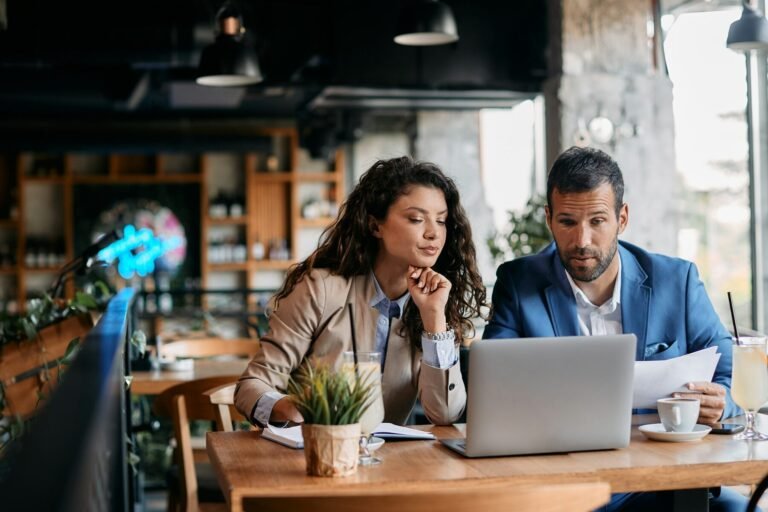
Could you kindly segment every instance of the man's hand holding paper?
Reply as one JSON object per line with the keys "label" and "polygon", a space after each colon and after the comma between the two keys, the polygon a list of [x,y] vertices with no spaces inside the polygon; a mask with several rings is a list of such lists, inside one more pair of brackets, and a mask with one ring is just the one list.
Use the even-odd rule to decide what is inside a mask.
{"label": "man's hand holding paper", "polygon": [[633,408],[640,409],[655,409],[657,399],[669,396],[679,396],[684,393],[686,397],[698,398],[701,403],[699,421],[711,423],[720,420],[725,406],[725,389],[720,385],[711,382],[720,356],[717,352],[716,346],[671,359],[655,361],[637,361],[635,365]]}

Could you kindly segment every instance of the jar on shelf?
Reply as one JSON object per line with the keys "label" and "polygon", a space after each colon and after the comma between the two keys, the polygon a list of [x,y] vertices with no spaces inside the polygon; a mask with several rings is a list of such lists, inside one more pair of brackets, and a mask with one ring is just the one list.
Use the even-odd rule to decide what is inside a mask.
{"label": "jar on shelf", "polygon": [[219,192],[215,198],[210,201],[209,206],[209,217],[214,218],[223,218],[227,216],[227,206],[226,199],[222,192]]}
{"label": "jar on shelf", "polygon": [[241,263],[246,261],[247,257],[247,249],[245,243],[241,242],[234,246],[233,251],[233,258],[235,262]]}
{"label": "jar on shelf", "polygon": [[288,260],[290,256],[287,245],[287,240],[283,239],[279,239],[275,238],[270,243],[269,258],[272,260]]}
{"label": "jar on shelf", "polygon": [[37,266],[37,241],[33,238],[28,238],[26,243],[24,265],[28,268],[33,268]]}
{"label": "jar on shelf", "polygon": [[243,204],[244,202],[242,197],[233,197],[232,201],[229,206],[229,217],[240,217],[244,214],[244,209]]}
{"label": "jar on shelf", "polygon": [[259,261],[264,259],[266,254],[265,248],[264,244],[260,241],[258,236],[257,236],[251,247],[251,255],[253,259]]}

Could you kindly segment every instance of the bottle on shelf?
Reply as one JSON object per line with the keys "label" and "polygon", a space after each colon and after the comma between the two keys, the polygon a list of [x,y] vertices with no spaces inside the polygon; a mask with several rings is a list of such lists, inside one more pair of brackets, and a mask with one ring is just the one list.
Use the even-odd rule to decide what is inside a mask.
{"label": "bottle on shelf", "polygon": [[157,272],[157,279],[156,279],[159,296],[158,295],[159,309],[162,314],[167,314],[171,312],[173,308],[173,301],[172,296],[169,292],[170,288],[170,275],[166,272]]}
{"label": "bottle on shelf", "polygon": [[145,307],[145,312],[152,314],[157,313],[157,301],[155,293],[156,290],[154,277],[150,275],[144,279],[144,288],[146,292]]}
{"label": "bottle on shelf", "polygon": [[238,243],[233,247],[233,260],[237,262],[245,262],[247,258],[247,248],[245,242],[241,241],[236,242]]}
{"label": "bottle on shelf", "polygon": [[[185,293],[184,298],[184,307],[190,309],[195,306],[195,297],[194,293]],[[192,292],[195,288],[196,284],[194,278],[188,277],[184,279],[184,289],[188,292]]]}
{"label": "bottle on shelf", "polygon": [[259,261],[264,259],[266,254],[265,247],[263,243],[262,243],[257,235],[252,245],[251,250],[251,255],[254,260]]}
{"label": "bottle on shelf", "polygon": [[223,193],[219,191],[215,198],[210,201],[209,206],[209,217],[214,218],[225,218],[227,215],[227,206],[226,199]]}
{"label": "bottle on shelf", "polygon": [[63,241],[57,240],[53,240],[48,243],[47,250],[45,254],[45,266],[51,268],[55,268],[58,264],[59,259],[59,255],[61,251],[61,246],[63,245]]}
{"label": "bottle on shelf", "polygon": [[39,268],[43,268],[47,266],[48,258],[47,260],[48,250],[49,245],[50,247],[50,242],[41,238],[38,242],[36,253],[35,252],[36,266]]}
{"label": "bottle on shelf", "polygon": [[221,252],[220,247],[221,245],[218,237],[212,237],[208,243],[208,262],[214,264],[221,263]]}
{"label": "bottle on shelf", "polygon": [[26,242],[25,253],[25,258],[24,263],[25,267],[30,268],[35,268],[37,265],[37,242],[35,238],[29,237]]}
{"label": "bottle on shelf", "polygon": [[223,259],[225,263],[231,263],[234,259],[233,255],[234,241],[234,237],[230,236],[225,239]]}
{"label": "bottle on shelf", "polygon": [[287,239],[281,239],[275,238],[270,241],[269,255],[269,259],[274,260],[278,260],[282,261],[290,259],[290,254],[287,245]]}
{"label": "bottle on shelf", "polygon": [[243,206],[244,202],[242,196],[233,196],[229,205],[229,217],[240,217],[244,214],[244,210]]}

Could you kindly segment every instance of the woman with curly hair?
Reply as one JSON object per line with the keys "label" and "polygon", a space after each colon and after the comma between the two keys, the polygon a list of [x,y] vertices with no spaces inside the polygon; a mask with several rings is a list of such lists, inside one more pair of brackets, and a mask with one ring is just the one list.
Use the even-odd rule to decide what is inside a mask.
{"label": "woman with curly hair", "polygon": [[383,355],[382,387],[386,421],[401,424],[406,420],[418,396],[429,420],[436,424],[450,424],[460,417],[466,402],[466,393],[458,363],[458,343],[466,336],[473,336],[472,318],[480,315],[485,303],[485,290],[478,271],[471,230],[455,184],[435,165],[404,157],[376,162],[363,176],[340,209],[337,219],[322,235],[318,248],[305,260],[290,269],[283,287],[277,292],[267,334],[260,339],[262,347],[239,380],[235,395],[236,408],[254,423],[264,427],[269,422],[302,422],[302,417],[284,393],[289,378],[305,358],[337,365],[344,351],[353,349],[348,304],[352,304],[358,351],[380,351]]}

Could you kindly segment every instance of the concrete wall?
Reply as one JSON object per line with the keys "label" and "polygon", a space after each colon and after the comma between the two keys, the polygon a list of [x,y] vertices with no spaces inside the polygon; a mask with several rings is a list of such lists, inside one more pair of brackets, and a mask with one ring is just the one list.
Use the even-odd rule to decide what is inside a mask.
{"label": "concrete wall", "polygon": [[486,203],[481,176],[479,119],[477,111],[423,111],[418,114],[418,133],[415,146],[415,158],[436,163],[455,181],[460,191],[461,200],[469,218],[472,228],[474,241],[477,252],[479,268],[485,283],[494,283],[496,266],[491,257],[486,242],[493,230],[493,213]]}
{"label": "concrete wall", "polygon": [[[671,83],[665,73],[655,67],[653,39],[648,37],[647,27],[651,17],[650,3],[618,0],[558,0],[550,2],[550,27],[556,31],[552,36],[550,76],[545,85],[547,129],[547,151],[549,163],[563,150],[573,145],[588,145],[606,151],[618,162],[624,174],[626,188],[625,199],[630,208],[630,226],[622,238],[657,252],[675,255],[677,243],[676,199],[681,189],[675,169],[674,130]],[[615,134],[607,141],[599,142],[599,133],[589,127],[594,118],[605,118],[612,124]]]}
{"label": "concrete wall", "polygon": [[477,111],[424,111],[417,114],[417,134],[414,141],[403,132],[368,133],[348,148],[348,174],[351,178],[348,192],[352,189],[362,173],[378,160],[409,154],[418,160],[430,161],[436,164],[455,180],[460,190],[462,203],[470,219],[481,272],[486,283],[494,283],[496,266],[491,259],[486,243],[493,226],[492,212],[486,204],[480,173],[479,134],[479,120]]}

